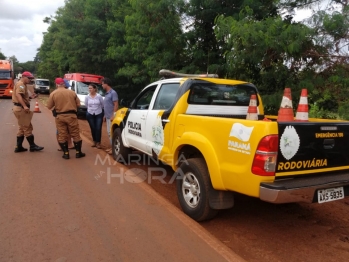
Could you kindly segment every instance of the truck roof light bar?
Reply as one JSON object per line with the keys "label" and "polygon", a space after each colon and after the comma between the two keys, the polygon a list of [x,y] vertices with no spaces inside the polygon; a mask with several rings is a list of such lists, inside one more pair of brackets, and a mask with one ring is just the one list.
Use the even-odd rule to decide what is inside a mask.
{"label": "truck roof light bar", "polygon": [[216,74],[187,74],[170,71],[170,70],[163,69],[159,71],[159,75],[162,77],[167,78],[184,77],[189,77],[206,78],[216,78],[220,77]]}

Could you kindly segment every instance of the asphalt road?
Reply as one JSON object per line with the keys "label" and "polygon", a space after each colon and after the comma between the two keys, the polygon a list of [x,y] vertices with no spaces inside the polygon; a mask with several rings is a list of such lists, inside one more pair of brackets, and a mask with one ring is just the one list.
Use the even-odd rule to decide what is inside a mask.
{"label": "asphalt road", "polygon": [[[35,143],[46,148],[41,152],[25,152],[16,154],[13,152],[16,141],[17,124],[13,114],[11,100],[0,99],[0,134],[1,140],[0,161],[0,261],[54,261],[58,262],[71,261],[217,261],[243,261],[227,247],[215,238],[198,224],[187,217],[179,210],[155,192],[152,188],[145,184],[133,183],[114,177],[124,169],[120,164],[111,164],[107,161],[102,162],[109,157],[103,151],[92,148],[85,143],[82,151],[88,155],[82,159],[75,159],[73,150],[70,161],[62,159],[56,143],[54,120],[50,112],[41,105],[42,114],[34,114],[33,120]],[[28,148],[26,140],[23,145]],[[34,109],[35,102],[31,101]]]}

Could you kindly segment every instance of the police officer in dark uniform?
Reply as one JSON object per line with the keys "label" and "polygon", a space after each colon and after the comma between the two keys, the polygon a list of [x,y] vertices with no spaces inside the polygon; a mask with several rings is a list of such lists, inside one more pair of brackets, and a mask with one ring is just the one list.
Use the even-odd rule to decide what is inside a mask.
{"label": "police officer in dark uniform", "polygon": [[76,158],[80,158],[85,156],[85,154],[81,152],[82,143],[77,116],[77,109],[80,105],[80,101],[74,91],[65,88],[65,81],[61,78],[56,78],[55,81],[57,89],[51,93],[49,98],[47,102],[47,106],[51,111],[54,106],[57,115],[55,119],[57,129],[58,133],[58,142],[62,149],[64,159],[69,159],[68,140],[68,134],[70,134],[73,139],[74,144],[76,151]]}
{"label": "police officer in dark uniform", "polygon": [[[34,143],[34,137],[32,133],[33,127],[31,123],[27,126],[20,125],[20,118],[23,117],[23,111],[29,114],[30,103],[28,90],[27,86],[31,81],[34,77],[30,72],[26,71],[22,73],[22,77],[16,84],[13,90],[12,97],[12,101],[14,105],[13,107],[13,111],[18,121],[19,129],[17,135],[17,145],[14,152],[18,153],[19,152],[23,152],[28,150],[22,146],[23,141],[25,136],[30,145],[30,152],[39,151],[44,148],[39,146]],[[32,99],[38,96],[35,94],[31,94]]]}

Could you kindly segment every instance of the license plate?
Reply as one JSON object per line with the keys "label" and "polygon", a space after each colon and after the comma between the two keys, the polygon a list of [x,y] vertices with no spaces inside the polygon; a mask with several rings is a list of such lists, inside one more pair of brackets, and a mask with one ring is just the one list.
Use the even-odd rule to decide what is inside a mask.
{"label": "license plate", "polygon": [[334,188],[322,189],[318,190],[318,203],[321,203],[333,201],[341,199],[345,198],[344,197],[344,191],[343,187],[336,187],[338,188]]}

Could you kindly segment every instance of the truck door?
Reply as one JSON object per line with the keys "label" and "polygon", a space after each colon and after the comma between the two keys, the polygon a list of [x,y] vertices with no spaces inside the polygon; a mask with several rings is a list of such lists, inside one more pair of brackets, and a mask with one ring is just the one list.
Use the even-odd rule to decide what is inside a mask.
{"label": "truck door", "polygon": [[70,80],[70,86],[72,86],[68,89],[70,89],[76,93],[76,84],[74,80]]}
{"label": "truck door", "polygon": [[[168,143],[170,141],[165,141],[165,137],[171,137],[170,131],[171,131],[170,125],[175,123],[170,123],[168,119],[164,119],[162,116],[165,111],[170,109],[174,101],[179,88],[180,83],[162,83],[155,95],[154,103],[148,113],[146,119],[146,153],[150,155],[156,154],[158,156],[163,149],[169,146]],[[164,129],[167,125],[166,134]]]}
{"label": "truck door", "polygon": [[276,172],[277,177],[286,176],[309,175],[334,172],[349,169],[349,155],[348,151],[349,145],[349,122],[344,122],[329,121],[325,122],[312,122],[302,123],[298,122],[282,123],[278,123],[280,139],[279,143],[278,162]]}
{"label": "truck door", "polygon": [[124,129],[122,134],[125,144],[126,145],[146,153],[146,121],[150,106],[153,101],[153,96],[156,89],[157,85],[149,87],[139,94],[139,95],[134,101],[130,109],[131,109],[126,121]]}

